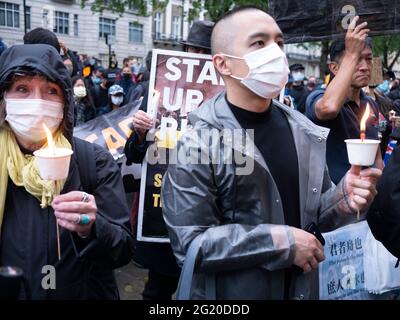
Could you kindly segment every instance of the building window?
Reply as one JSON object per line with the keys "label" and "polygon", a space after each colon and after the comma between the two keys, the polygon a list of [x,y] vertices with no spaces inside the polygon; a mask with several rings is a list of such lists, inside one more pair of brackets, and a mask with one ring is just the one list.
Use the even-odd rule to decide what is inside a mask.
{"label": "building window", "polygon": [[78,25],[78,15],[76,14],[74,14],[73,26],[74,36],[78,36],[79,32]]}
{"label": "building window", "polygon": [[27,30],[30,30],[31,28],[31,7],[26,6],[26,26]]}
{"label": "building window", "polygon": [[181,17],[179,16],[173,16],[172,23],[172,34],[174,38],[179,39],[181,36]]}
{"label": "building window", "polygon": [[154,18],[154,23],[155,39],[160,39],[161,37],[162,32],[163,14],[160,12],[156,12]]}
{"label": "building window", "polygon": [[20,5],[3,2],[0,2],[0,26],[18,28],[20,27],[19,6]]}
{"label": "building window", "polygon": [[142,43],[143,41],[143,25],[141,24],[131,22],[129,25],[129,41],[132,42],[138,42]]}
{"label": "building window", "polygon": [[108,34],[112,36],[116,36],[116,21],[114,20],[100,17],[99,20],[99,37],[101,38],[105,38],[106,34]]}
{"label": "building window", "polygon": [[56,33],[68,35],[69,33],[69,14],[64,12],[56,11],[55,12],[54,27],[53,31]]}

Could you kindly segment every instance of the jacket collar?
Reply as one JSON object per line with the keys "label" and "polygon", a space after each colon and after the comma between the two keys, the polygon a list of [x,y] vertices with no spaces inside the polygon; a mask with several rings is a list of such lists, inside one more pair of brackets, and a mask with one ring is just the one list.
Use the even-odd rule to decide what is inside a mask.
{"label": "jacket collar", "polygon": [[[193,124],[199,120],[201,120],[220,130],[225,129],[241,129],[240,125],[233,114],[228,105],[225,98],[226,92],[224,91],[217,95],[201,107],[189,114],[189,119]],[[316,125],[303,115],[300,113],[291,109],[285,105],[273,99],[273,105],[271,106],[277,107],[284,111],[287,117],[292,130],[296,129],[301,131],[312,139],[321,139],[326,140],[329,133],[329,129]],[[294,136],[295,132],[293,132]]]}
{"label": "jacket collar", "polygon": [[[308,188],[311,176],[310,175],[311,171],[319,177],[324,175],[325,164],[326,141],[330,130],[316,125],[303,115],[296,111],[291,109],[275,100],[273,100],[273,107],[279,108],[285,113],[292,131],[298,157],[300,195],[299,199],[300,203],[301,221],[303,226],[307,220],[304,213],[309,212],[309,208],[313,198],[308,196]],[[242,129],[229,107],[225,98],[225,92],[222,92],[216,96],[201,107],[189,114],[189,119],[193,125],[196,121],[206,122],[210,126],[219,130],[228,129]],[[272,179],[277,194],[278,190],[268,167],[261,153],[247,134],[246,139],[246,146],[250,145],[254,152],[254,160],[266,170]],[[233,145],[233,149],[243,153],[239,146]]]}

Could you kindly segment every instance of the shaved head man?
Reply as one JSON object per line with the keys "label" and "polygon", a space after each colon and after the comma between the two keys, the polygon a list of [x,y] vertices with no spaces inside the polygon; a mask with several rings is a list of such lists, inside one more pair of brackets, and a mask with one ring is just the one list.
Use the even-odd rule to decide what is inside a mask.
{"label": "shaved head man", "polygon": [[[196,267],[191,286],[186,283],[181,285],[191,290],[187,295],[179,291],[177,297],[188,299],[318,299],[318,264],[324,259],[323,238],[318,230],[329,231],[356,220],[356,209],[366,209],[374,197],[376,180],[380,173],[379,169],[371,169],[361,178],[349,171],[345,179],[337,186],[333,185],[326,170],[325,147],[328,131],[314,125],[300,113],[274,100],[288,80],[289,67],[283,48],[283,35],[275,21],[265,12],[255,7],[240,7],[229,12],[216,23],[212,33],[213,64],[225,80],[225,90],[188,115],[194,129],[186,131],[176,148],[178,164],[170,164],[163,178],[162,197],[164,218],[168,228],[172,247],[179,262],[186,265],[185,271],[194,263]],[[186,163],[186,158],[202,151],[206,154],[211,163]],[[204,134],[216,132],[224,137],[215,143]],[[222,160],[233,151],[243,155],[244,160],[236,157]],[[252,169],[244,172],[242,163],[253,164]],[[235,143],[229,144],[229,137],[235,137]],[[182,282],[189,280],[183,276]],[[364,179],[369,181],[367,188]]]}
{"label": "shaved head man", "polygon": [[226,55],[240,57],[271,44],[276,43],[283,50],[284,41],[282,32],[273,18],[268,14],[254,7],[249,6],[239,11],[232,11],[214,25],[211,40],[213,59],[214,64],[226,83],[228,100],[239,106],[246,105],[250,110],[257,111],[265,111],[269,105],[270,99],[266,102],[264,98],[259,96],[240,84],[232,75],[242,78],[248,74],[249,68],[245,61],[236,59]]}

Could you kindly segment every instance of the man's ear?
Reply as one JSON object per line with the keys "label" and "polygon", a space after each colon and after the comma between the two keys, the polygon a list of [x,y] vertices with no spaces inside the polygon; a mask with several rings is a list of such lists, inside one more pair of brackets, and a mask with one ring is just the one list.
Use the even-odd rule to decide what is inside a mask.
{"label": "man's ear", "polygon": [[334,61],[332,62],[330,62],[329,67],[329,68],[331,72],[332,73],[336,76],[338,72],[340,67],[338,63]]}
{"label": "man's ear", "polygon": [[227,76],[231,75],[231,71],[226,62],[227,62],[226,57],[220,54],[215,54],[213,57],[213,63],[215,67],[221,75]]}

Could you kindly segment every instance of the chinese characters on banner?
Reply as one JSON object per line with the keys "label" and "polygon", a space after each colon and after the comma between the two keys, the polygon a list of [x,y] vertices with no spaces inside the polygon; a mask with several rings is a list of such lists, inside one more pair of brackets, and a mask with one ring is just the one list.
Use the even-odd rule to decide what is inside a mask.
{"label": "chinese characters on banner", "polygon": [[[319,266],[319,283],[320,299],[325,300],[358,300],[393,299],[396,294],[395,292],[389,292],[379,295],[369,293],[366,289],[367,277],[372,274],[381,272],[378,267],[371,264],[366,265],[365,260],[365,256],[372,248],[371,239],[368,239],[369,227],[366,221],[351,224],[328,233],[323,234],[326,241],[324,249],[325,253],[325,260]],[[381,248],[383,254],[386,249]],[[393,272],[396,272],[393,267]]]}

